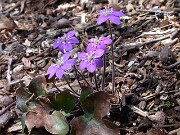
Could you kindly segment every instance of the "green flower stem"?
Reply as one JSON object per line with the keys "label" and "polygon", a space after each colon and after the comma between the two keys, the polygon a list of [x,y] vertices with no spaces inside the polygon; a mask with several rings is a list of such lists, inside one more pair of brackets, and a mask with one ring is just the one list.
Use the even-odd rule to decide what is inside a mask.
{"label": "green flower stem", "polygon": [[96,88],[97,91],[99,91],[97,80],[96,73],[96,71],[94,71],[94,76]]}
{"label": "green flower stem", "polygon": [[[112,59],[112,92],[115,93],[115,69],[114,62],[115,64],[114,51],[114,46],[112,43],[111,47]],[[112,34],[112,30],[111,25],[109,19],[108,21],[109,31],[112,41],[113,39]]]}

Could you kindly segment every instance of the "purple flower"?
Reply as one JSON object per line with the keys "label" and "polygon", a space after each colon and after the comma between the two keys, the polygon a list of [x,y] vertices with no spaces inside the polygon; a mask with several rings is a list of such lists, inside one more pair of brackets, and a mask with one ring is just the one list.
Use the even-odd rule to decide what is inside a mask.
{"label": "purple flower", "polygon": [[78,39],[75,37],[74,36],[75,32],[73,31],[72,31],[68,32],[68,33],[63,35],[63,36],[56,39],[53,45],[53,47],[54,49],[58,47],[60,51],[64,53],[68,51],[71,51],[72,49],[72,44],[74,44],[79,43]]}
{"label": "purple flower", "polygon": [[100,49],[98,49],[94,51],[89,50],[88,49],[86,54],[86,52],[82,52],[78,54],[78,58],[81,60],[79,69],[82,70],[86,68],[87,68],[88,71],[92,73],[93,72],[95,71],[96,67],[101,67],[103,66],[103,62],[101,58],[100,57],[104,54],[104,50]]}
{"label": "purple flower", "polygon": [[115,24],[118,25],[120,24],[120,18],[121,16],[125,16],[125,14],[119,11],[116,11],[112,8],[106,8],[108,9],[101,10],[99,13],[100,15],[97,21],[98,26],[100,24],[101,24],[107,20],[110,20],[110,22]]}
{"label": "purple flower", "polygon": [[89,43],[87,47],[87,50],[91,50],[102,49],[105,51],[106,51],[106,45],[113,43],[112,42],[112,40],[110,38],[106,37],[100,37],[99,40],[96,36],[96,38],[91,38],[89,41],[88,39]]}
{"label": "purple flower", "polygon": [[63,54],[61,58],[57,61],[57,63],[49,67],[47,72],[49,75],[48,79],[52,78],[56,73],[56,76],[60,79],[61,79],[64,73],[64,70],[68,70],[72,68],[72,66],[76,64],[74,60],[73,59],[69,59],[70,55],[69,51],[68,53]]}

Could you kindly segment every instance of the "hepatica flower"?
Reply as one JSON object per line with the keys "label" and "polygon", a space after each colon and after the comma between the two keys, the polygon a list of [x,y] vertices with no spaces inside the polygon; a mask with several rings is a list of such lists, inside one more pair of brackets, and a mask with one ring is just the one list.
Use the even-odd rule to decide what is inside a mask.
{"label": "hepatica flower", "polygon": [[99,12],[100,16],[98,18],[97,23],[98,25],[103,23],[104,22],[108,20],[110,20],[110,22],[115,24],[118,25],[120,24],[120,18],[121,16],[125,16],[125,14],[119,11],[116,11],[112,8],[109,8],[102,10]]}
{"label": "hepatica flower", "polygon": [[64,53],[68,51],[71,51],[72,49],[72,44],[76,44],[79,43],[78,39],[74,36],[75,32],[73,31],[72,31],[68,32],[68,33],[63,35],[63,36],[56,39],[53,45],[53,47],[54,49],[58,47],[60,51]]}
{"label": "hepatica flower", "polygon": [[87,47],[87,50],[91,50],[102,49],[105,51],[106,51],[106,45],[113,43],[112,42],[112,40],[110,38],[106,37],[100,37],[99,40],[96,36],[96,38],[91,38],[89,41],[88,39],[89,43]]}
{"label": "hepatica flower", "polygon": [[67,70],[71,69],[74,64],[75,66],[75,61],[73,59],[69,59],[70,55],[70,53],[68,52],[64,54],[63,54],[61,58],[57,61],[57,63],[49,67],[47,72],[49,75],[48,79],[52,78],[55,74],[59,79],[61,79],[63,75],[65,70]]}
{"label": "hepatica flower", "polygon": [[86,51],[88,52],[83,52],[78,54],[78,60],[79,58],[81,60],[80,64],[79,69],[82,70],[86,68],[87,68],[88,71],[92,73],[94,72],[97,67],[101,67],[103,66],[103,62],[101,58],[100,57],[104,54],[104,50],[100,49],[98,49],[94,51],[88,50]]}

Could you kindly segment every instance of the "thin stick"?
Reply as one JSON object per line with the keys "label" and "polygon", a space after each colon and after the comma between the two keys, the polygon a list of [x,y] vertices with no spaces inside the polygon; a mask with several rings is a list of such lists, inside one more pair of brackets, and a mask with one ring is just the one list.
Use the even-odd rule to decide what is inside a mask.
{"label": "thin stick", "polygon": [[96,75],[96,71],[94,71],[94,76],[96,88],[97,91],[99,91],[97,80]]}
{"label": "thin stick", "polygon": [[[115,66],[114,65],[115,61],[114,54],[114,46],[112,43],[111,47],[112,59],[112,92],[115,93]],[[112,31],[109,19],[108,21],[109,29],[110,36],[111,34],[111,39],[113,39],[112,35]]]}
{"label": "thin stick", "polygon": [[78,76],[76,67],[74,65],[75,74],[80,87],[82,90],[82,87]]}
{"label": "thin stick", "polygon": [[15,101],[13,102],[6,107],[5,109],[0,112],[0,117],[2,115],[13,106],[17,103]]}
{"label": "thin stick", "polygon": [[7,77],[6,76],[8,84],[7,88],[9,91],[11,80],[11,74],[10,73],[11,69],[12,57],[9,57],[8,64]]}
{"label": "thin stick", "polygon": [[70,85],[66,77],[63,75],[64,78],[72,92],[73,92],[79,96],[81,95],[75,91]]}

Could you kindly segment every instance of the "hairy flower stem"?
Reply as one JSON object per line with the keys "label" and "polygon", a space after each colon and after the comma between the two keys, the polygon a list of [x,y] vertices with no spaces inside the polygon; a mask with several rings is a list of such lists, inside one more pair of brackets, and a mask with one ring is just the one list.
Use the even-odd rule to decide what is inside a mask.
{"label": "hairy flower stem", "polygon": [[78,82],[81,89],[82,89],[82,87],[78,76],[76,67],[74,65],[74,67],[76,78]]}
{"label": "hairy flower stem", "polygon": [[88,86],[91,86],[82,73],[77,70],[76,70],[81,76],[85,82],[86,82]]}
{"label": "hairy flower stem", "polygon": [[93,73],[89,73],[89,75],[91,83],[93,83]]}
{"label": "hairy flower stem", "polygon": [[58,91],[61,92],[62,92],[56,85],[54,81],[53,80],[53,84]]}
{"label": "hairy flower stem", "polygon": [[94,71],[94,76],[96,88],[97,91],[99,91],[97,80],[96,73],[96,71]]}
{"label": "hairy flower stem", "polygon": [[[115,64],[114,51],[114,46],[112,43],[111,47],[112,59],[112,92],[115,93],[115,69],[114,62]],[[111,25],[109,19],[108,21],[109,31],[112,41],[113,39],[112,34],[112,30]]]}
{"label": "hairy flower stem", "polygon": [[70,88],[71,92],[75,93],[76,95],[80,96],[80,94],[75,91],[71,86],[66,77],[63,75],[63,77],[67,83]]}
{"label": "hairy flower stem", "polygon": [[106,54],[104,54],[103,56],[104,64],[103,62],[103,67],[102,80],[101,88],[102,92],[104,89],[104,85],[105,81],[103,80],[105,80],[105,76],[106,66]]}

